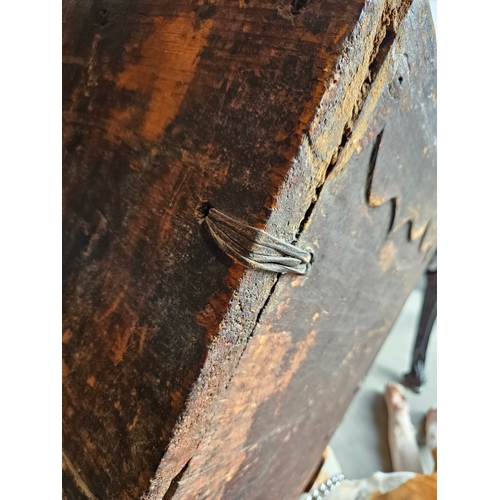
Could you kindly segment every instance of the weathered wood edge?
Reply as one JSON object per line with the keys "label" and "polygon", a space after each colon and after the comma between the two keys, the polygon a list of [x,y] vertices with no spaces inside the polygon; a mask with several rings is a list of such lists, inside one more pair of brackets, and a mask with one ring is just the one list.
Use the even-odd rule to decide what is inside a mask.
{"label": "weathered wood edge", "polygon": [[[318,104],[309,127],[302,134],[302,142],[288,174],[272,206],[273,210],[267,222],[265,229],[275,236],[289,241],[293,240],[307,221],[327,176],[350,132],[369,90],[372,79],[372,65],[376,59],[388,29],[396,32],[412,1],[378,0],[366,5],[353,32],[346,42],[343,54],[327,79],[320,94],[316,96]],[[231,381],[231,374],[237,366],[246,345],[272,292],[278,278],[265,272],[248,270],[244,272],[232,296],[227,311],[209,348],[206,361],[199,377],[188,399],[185,410],[174,429],[172,438],[152,480],[149,491],[141,497],[145,500],[161,500],[174,480],[186,467],[210,422],[217,408],[217,401],[223,390]],[[260,273],[259,293],[251,308],[253,313],[244,330],[246,335],[236,347],[228,339],[236,326],[236,320],[241,313],[241,306],[253,282],[252,273]],[[220,364],[225,365],[226,380],[221,380]],[[301,179],[299,192],[295,180]]]}

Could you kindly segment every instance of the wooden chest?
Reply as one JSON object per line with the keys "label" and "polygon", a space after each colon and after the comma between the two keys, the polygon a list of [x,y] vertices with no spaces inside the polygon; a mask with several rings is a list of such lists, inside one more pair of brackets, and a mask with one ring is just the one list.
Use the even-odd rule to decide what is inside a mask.
{"label": "wooden chest", "polygon": [[[436,248],[436,46],[429,6],[425,0],[282,0],[75,1],[63,1],[63,159],[63,497],[69,500],[296,499],[307,483],[355,391],[402,306]],[[310,253],[312,259],[304,275],[248,267],[222,250],[209,230],[207,216],[211,207],[244,224]]]}

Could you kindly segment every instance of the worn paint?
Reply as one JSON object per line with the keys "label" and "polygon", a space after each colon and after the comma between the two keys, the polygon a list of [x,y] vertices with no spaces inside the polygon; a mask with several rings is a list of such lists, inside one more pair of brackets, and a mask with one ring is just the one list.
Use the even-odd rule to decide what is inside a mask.
{"label": "worn paint", "polygon": [[[290,336],[287,332],[276,332],[269,326],[265,333],[257,337],[250,350],[245,353],[245,357],[252,360],[247,367],[248,375],[259,381],[258,385],[253,385],[251,390],[247,390],[245,380],[237,381],[240,397],[236,405],[230,407],[231,417],[239,425],[227,428],[220,428],[218,433],[224,434],[227,448],[224,455],[230,463],[224,475],[224,482],[230,482],[245,459],[245,454],[239,452],[247,439],[247,434],[252,425],[255,413],[261,404],[270,398],[279,397],[279,394],[286,390],[293,376],[299,369],[308,352],[315,344],[316,332],[312,331],[298,344],[294,345]],[[285,357],[289,352],[294,352],[288,363],[284,362]],[[222,498],[222,490],[212,498]],[[214,435],[213,439],[217,439]]]}
{"label": "worn paint", "polygon": [[[148,141],[156,141],[167,126],[176,116],[179,108],[184,98],[199,61],[199,55],[206,43],[213,21],[209,19],[202,22],[198,27],[194,27],[195,12],[172,18],[155,17],[153,33],[145,41],[141,48],[141,54],[139,63],[128,65],[125,69],[116,79],[116,84],[119,88],[148,93],[149,99],[148,109],[143,119],[139,134]],[[112,131],[128,127],[126,122],[130,119],[130,112],[115,113],[109,125]],[[129,52],[136,47],[128,47]]]}
{"label": "worn paint", "polygon": [[72,337],[72,333],[70,329],[69,328],[65,330],[62,337],[62,342],[65,344],[67,344],[71,338]]}
{"label": "worn paint", "polygon": [[394,259],[395,254],[396,250],[393,241],[388,241],[383,247],[379,255],[379,265],[383,271],[387,271],[390,267]]}

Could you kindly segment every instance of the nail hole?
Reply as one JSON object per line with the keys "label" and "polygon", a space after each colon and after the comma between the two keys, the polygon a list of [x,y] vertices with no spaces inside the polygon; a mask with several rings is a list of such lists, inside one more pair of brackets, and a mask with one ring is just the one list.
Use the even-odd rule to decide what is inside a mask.
{"label": "nail hole", "polygon": [[209,215],[209,211],[212,207],[212,206],[208,201],[206,202],[201,203],[197,210],[198,213],[200,218],[204,218],[208,216]]}
{"label": "nail hole", "polygon": [[101,9],[100,12],[101,21],[100,22],[100,26],[102,27],[106,26],[109,22],[108,17],[108,9]]}
{"label": "nail hole", "polygon": [[291,5],[291,12],[294,16],[295,15],[299,14],[302,9],[306,6],[307,0],[292,0]]}

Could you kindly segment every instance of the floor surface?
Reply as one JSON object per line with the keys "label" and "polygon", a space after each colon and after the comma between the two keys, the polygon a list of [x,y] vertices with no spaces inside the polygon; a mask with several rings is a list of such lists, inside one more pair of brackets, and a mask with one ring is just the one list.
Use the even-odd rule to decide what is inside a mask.
{"label": "floor surface", "polygon": [[[390,381],[401,382],[402,377],[409,369],[423,297],[422,284],[412,292],[355,397],[330,443],[346,477],[353,479],[371,476],[376,471],[392,471],[387,438],[387,412],[383,396],[385,384]],[[425,472],[432,472],[432,457],[424,445],[423,420],[428,409],[437,403],[437,387],[436,380],[437,358],[436,354],[437,319],[431,334],[427,355],[426,372],[429,381],[421,394],[416,394],[407,389],[406,393],[410,404],[412,421],[418,432],[417,436],[420,443]]]}

